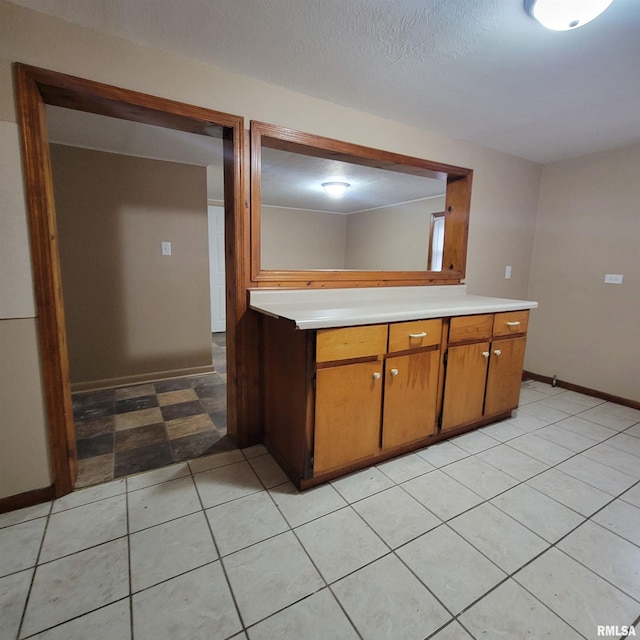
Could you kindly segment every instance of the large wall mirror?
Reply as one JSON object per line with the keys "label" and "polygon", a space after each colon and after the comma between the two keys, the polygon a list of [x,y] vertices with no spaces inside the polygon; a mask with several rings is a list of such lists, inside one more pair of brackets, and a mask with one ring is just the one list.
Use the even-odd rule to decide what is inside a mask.
{"label": "large wall mirror", "polygon": [[354,282],[422,284],[432,282],[456,282],[464,277],[472,170],[355,145],[253,121],[251,130],[252,194],[252,278],[257,285],[319,286],[337,281]]}

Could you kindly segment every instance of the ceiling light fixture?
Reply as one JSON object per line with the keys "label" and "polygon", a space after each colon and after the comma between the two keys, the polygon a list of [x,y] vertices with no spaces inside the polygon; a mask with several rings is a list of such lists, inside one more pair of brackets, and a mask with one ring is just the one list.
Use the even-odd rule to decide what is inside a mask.
{"label": "ceiling light fixture", "polygon": [[321,185],[327,194],[333,197],[340,197],[344,195],[348,188],[349,188],[350,184],[346,182],[333,181],[331,182],[326,182]]}
{"label": "ceiling light fixture", "polygon": [[524,4],[526,12],[548,29],[559,31],[571,30],[587,24],[606,10],[613,0],[525,0]]}

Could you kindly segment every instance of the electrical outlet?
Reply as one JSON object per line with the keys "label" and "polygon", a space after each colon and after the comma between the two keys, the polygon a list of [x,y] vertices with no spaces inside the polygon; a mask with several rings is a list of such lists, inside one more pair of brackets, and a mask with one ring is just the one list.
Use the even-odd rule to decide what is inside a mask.
{"label": "electrical outlet", "polygon": [[170,256],[172,255],[171,242],[162,242],[161,245],[161,252],[163,256]]}
{"label": "electrical outlet", "polygon": [[604,279],[604,283],[611,284],[622,284],[623,280],[623,275],[621,274],[606,274]]}
{"label": "electrical outlet", "polygon": [[505,279],[511,279],[512,267],[510,266],[506,266],[505,269]]}

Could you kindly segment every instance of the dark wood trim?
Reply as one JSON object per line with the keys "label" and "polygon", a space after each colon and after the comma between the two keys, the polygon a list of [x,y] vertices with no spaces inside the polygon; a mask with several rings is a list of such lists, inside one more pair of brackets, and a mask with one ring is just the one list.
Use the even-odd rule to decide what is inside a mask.
{"label": "dark wood trim", "polygon": [[0,513],[3,513],[32,506],[52,500],[56,497],[54,484],[44,488],[33,490],[11,496],[0,498]]}
{"label": "dark wood trim", "polygon": [[69,380],[67,349],[48,138],[46,128],[45,104],[50,104],[224,139],[226,277],[227,333],[230,341],[227,364],[228,432],[240,447],[255,442],[259,424],[256,411],[258,390],[257,375],[253,373],[251,363],[255,359],[251,319],[255,314],[248,310],[246,290],[249,284],[249,226],[248,203],[243,172],[245,141],[244,121],[241,117],[17,63],[14,67],[18,118],[22,140],[23,170],[30,231],[46,412],[54,493],[60,496],[72,491],[75,478],[75,444]]}
{"label": "dark wood trim", "polygon": [[52,478],[56,497],[72,491],[77,471],[68,359],[54,200],[45,108],[45,103],[37,81],[30,69],[21,65],[15,65],[15,74],[18,121],[20,126],[26,201],[29,223],[33,271],[46,413],[48,429]]}
{"label": "dark wood trim", "polygon": [[[640,401],[625,398],[572,383],[556,379],[555,384],[559,387],[594,397],[607,401],[636,409],[640,409]],[[549,384],[553,384],[554,378],[524,370],[522,380],[531,379]]]}
{"label": "dark wood trim", "polygon": [[[466,255],[471,192],[472,170],[354,144],[265,123],[251,121],[251,286],[289,288],[416,286],[442,284],[458,284],[465,276]],[[447,178],[445,217],[445,247],[442,271],[396,271],[308,270],[265,270],[261,269],[260,242],[261,207],[260,202],[261,147],[278,149],[378,168],[428,177]],[[428,251],[424,251],[427,265]]]}

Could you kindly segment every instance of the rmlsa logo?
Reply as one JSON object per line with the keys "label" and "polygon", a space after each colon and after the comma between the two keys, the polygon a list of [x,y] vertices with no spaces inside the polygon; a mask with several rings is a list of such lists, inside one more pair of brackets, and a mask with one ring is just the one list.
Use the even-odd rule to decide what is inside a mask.
{"label": "rmlsa logo", "polygon": [[635,628],[633,625],[628,626],[624,625],[623,626],[611,625],[597,625],[597,636],[632,637],[636,637],[636,633]]}

